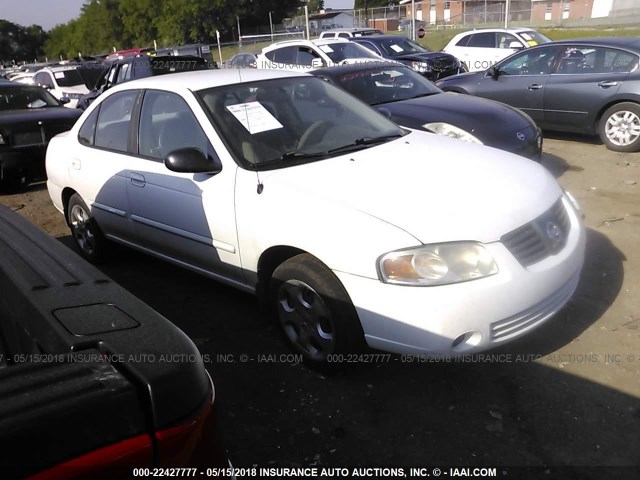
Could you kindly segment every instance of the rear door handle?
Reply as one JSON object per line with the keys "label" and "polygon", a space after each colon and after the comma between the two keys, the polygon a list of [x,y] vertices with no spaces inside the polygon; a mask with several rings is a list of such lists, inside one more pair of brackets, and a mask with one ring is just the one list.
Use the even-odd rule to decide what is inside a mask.
{"label": "rear door handle", "polygon": [[598,86],[602,88],[606,88],[613,87],[618,85],[618,82],[616,81],[603,81],[598,83]]}
{"label": "rear door handle", "polygon": [[140,187],[144,187],[146,183],[145,178],[142,174],[132,172],[130,175],[130,181],[132,185]]}
{"label": "rear door handle", "polygon": [[533,85],[529,85],[528,88],[530,90],[539,90],[543,88],[543,86],[539,84],[531,84]]}

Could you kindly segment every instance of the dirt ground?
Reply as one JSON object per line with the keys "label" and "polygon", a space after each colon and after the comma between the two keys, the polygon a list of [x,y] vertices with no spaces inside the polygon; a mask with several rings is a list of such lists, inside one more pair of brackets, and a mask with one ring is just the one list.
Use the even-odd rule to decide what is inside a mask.
{"label": "dirt ground", "polygon": [[[578,290],[569,305],[551,321],[527,337],[494,353],[502,355],[464,363],[417,363],[395,356],[379,364],[355,364],[344,372],[328,376],[310,370],[295,361],[276,328],[260,312],[253,297],[136,253],[124,251],[102,270],[182,328],[200,348],[216,386],[219,422],[230,457],[235,466],[583,466],[640,466],[640,170],[640,154],[613,153],[588,137],[546,137],[544,162],[583,207],[588,234],[586,263]],[[40,183],[24,194],[0,196],[0,200],[73,248],[61,215],[52,207],[45,186]],[[611,470],[583,468],[579,478],[602,478]],[[618,470],[617,478],[640,478],[639,470]],[[544,478],[578,478],[551,474]]]}

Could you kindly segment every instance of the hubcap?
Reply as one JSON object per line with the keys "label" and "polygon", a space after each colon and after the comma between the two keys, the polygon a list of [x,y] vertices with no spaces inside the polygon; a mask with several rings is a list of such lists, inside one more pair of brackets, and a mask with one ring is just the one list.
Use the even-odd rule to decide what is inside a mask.
{"label": "hubcap", "polygon": [[330,310],[322,298],[315,290],[305,283],[297,280],[289,280],[280,287],[277,298],[279,319],[288,338],[296,348],[313,360],[325,360],[327,355],[333,352],[335,339]]}
{"label": "hubcap", "polygon": [[74,205],[71,210],[71,229],[75,240],[80,249],[87,254],[91,255],[95,250],[95,236],[91,230],[90,217],[82,207],[78,205]]}
{"label": "hubcap", "polygon": [[640,118],[634,112],[628,111],[619,111],[609,117],[606,122],[605,129],[606,136],[612,144],[622,147],[633,144],[640,136]]}

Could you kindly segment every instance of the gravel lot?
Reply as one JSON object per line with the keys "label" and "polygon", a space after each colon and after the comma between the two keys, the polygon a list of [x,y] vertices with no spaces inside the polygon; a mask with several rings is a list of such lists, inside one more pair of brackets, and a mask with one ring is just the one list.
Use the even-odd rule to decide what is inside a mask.
{"label": "gravel lot", "polygon": [[[183,329],[200,348],[216,386],[219,421],[232,462],[238,466],[409,466],[457,465],[462,466],[640,466],[640,260],[640,154],[612,153],[588,137],[546,137],[544,164],[558,177],[561,184],[575,195],[586,215],[588,240],[586,264],[577,293],[562,313],[526,338],[489,356],[462,363],[414,363],[397,356],[381,357],[378,364],[353,364],[344,372],[329,376],[312,371],[295,361],[276,328],[258,308],[253,297],[136,253],[124,251],[103,270]],[[9,205],[64,243],[72,246],[61,215],[52,207],[45,186],[40,183],[24,194],[0,196],[0,202]],[[602,470],[584,469],[580,478],[602,478]]]}

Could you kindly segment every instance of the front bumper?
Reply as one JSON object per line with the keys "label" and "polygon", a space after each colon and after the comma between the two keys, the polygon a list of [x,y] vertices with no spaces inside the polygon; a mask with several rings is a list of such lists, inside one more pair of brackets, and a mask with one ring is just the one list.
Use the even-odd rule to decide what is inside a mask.
{"label": "front bumper", "polygon": [[572,207],[563,198],[571,223],[566,245],[560,252],[526,268],[519,263],[501,242],[486,244],[501,268],[498,274],[483,279],[450,285],[430,287],[411,287],[386,284],[377,280],[339,272],[335,272],[347,290],[357,310],[368,345],[373,348],[403,354],[457,355],[477,353],[515,339],[529,332],[556,314],[571,297],[577,287],[584,258],[586,235],[583,225]]}

